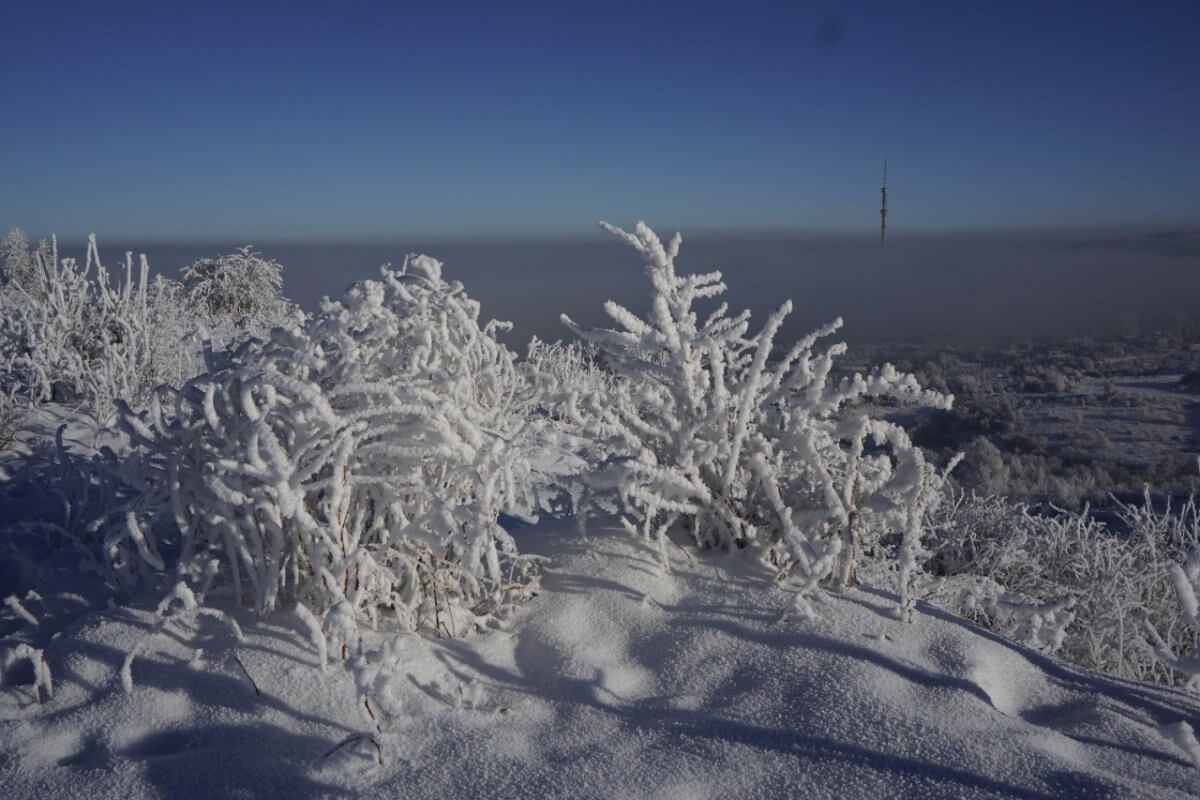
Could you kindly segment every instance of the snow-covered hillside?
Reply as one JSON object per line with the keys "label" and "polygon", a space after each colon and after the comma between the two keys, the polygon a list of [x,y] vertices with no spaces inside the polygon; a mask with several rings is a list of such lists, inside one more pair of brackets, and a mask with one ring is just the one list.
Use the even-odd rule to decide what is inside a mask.
{"label": "snow-covered hillside", "polygon": [[921,604],[911,625],[894,620],[895,597],[860,588],[821,595],[819,619],[779,618],[791,602],[749,550],[717,555],[673,552],[673,573],[663,575],[655,549],[601,524],[584,541],[559,520],[514,531],[521,550],[550,557],[541,592],[508,628],[457,640],[405,637],[405,645],[377,658],[378,730],[361,711],[350,672],[334,665],[322,680],[301,625],[284,617],[259,625],[242,616],[246,640],[237,642],[226,623],[206,616],[150,640],[133,664],[134,691],[126,695],[117,676],[125,653],[148,633],[150,615],[120,608],[86,613],[66,626],[45,651],[57,668],[54,698],[39,706],[28,687],[9,687],[0,697],[0,797],[89,797],[95,800],[165,797],[815,797],[1188,797],[1200,792],[1199,773],[1160,728],[1180,720],[1200,724],[1200,701],[1182,691],[1113,679],[1073,668]]}

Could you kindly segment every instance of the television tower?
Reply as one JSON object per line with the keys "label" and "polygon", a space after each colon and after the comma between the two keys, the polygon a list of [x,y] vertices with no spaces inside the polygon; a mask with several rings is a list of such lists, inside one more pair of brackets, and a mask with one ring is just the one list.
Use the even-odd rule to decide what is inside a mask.
{"label": "television tower", "polygon": [[887,202],[888,195],[887,178],[887,162],[885,157],[884,164],[883,183],[881,189],[881,207],[880,211],[881,217],[881,247],[886,246],[887,217],[888,213]]}

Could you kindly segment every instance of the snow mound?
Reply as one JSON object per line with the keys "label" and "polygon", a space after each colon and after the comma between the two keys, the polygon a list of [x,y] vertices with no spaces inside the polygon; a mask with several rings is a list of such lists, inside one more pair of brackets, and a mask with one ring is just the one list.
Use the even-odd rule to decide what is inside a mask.
{"label": "snow mound", "polygon": [[1192,797],[1200,788],[1179,724],[1200,724],[1200,701],[1181,691],[1105,677],[1071,667],[919,603],[912,624],[895,621],[893,595],[858,588],[822,596],[819,619],[779,618],[791,600],[749,551],[694,555],[691,567],[677,548],[673,574],[663,575],[658,553],[623,533],[600,531],[585,539],[568,533],[565,520],[514,531],[522,551],[550,557],[542,589],[509,627],[454,641],[407,636],[402,647],[384,647],[370,689],[379,728],[362,715],[354,672],[333,667],[321,678],[301,621],[282,612],[263,624],[241,616],[246,640],[238,641],[230,624],[208,615],[164,631],[142,645],[132,666],[133,692],[123,692],[118,674],[124,658],[155,626],[151,613],[116,609],[84,614],[41,645],[55,681],[53,697],[38,704],[29,677],[10,670],[0,697],[0,797],[89,797],[96,800],[162,797],[753,797]]}

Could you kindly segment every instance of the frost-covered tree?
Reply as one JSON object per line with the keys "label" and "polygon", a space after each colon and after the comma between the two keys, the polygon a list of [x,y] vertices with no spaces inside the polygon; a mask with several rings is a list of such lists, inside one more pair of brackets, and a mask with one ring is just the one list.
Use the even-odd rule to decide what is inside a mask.
{"label": "frost-covered tree", "polygon": [[519,387],[514,355],[495,339],[502,323],[479,324],[479,306],[458,283],[443,280],[440,263],[422,255],[351,288],[340,302],[327,301],[310,321],[298,316],[273,330],[265,343],[247,342],[177,391],[167,392],[141,414],[126,411],[121,421],[139,448],[128,471],[142,489],[127,518],[109,527],[106,551],[136,570],[186,579],[200,594],[213,579],[230,587],[237,600],[262,614],[294,602],[328,640],[353,650],[361,620],[455,636],[503,612],[534,585],[533,561],[519,555],[511,538],[498,523],[499,512],[522,513],[530,506],[529,467],[521,443],[525,421],[512,411]]}
{"label": "frost-covered tree", "polygon": [[667,534],[680,523],[699,547],[731,547],[764,540],[785,563],[782,571],[800,578],[797,608],[809,613],[806,596],[827,576],[844,585],[851,580],[860,543],[885,531],[901,534],[903,556],[899,582],[908,610],[912,569],[920,550],[922,517],[941,479],[898,425],[851,410],[855,401],[870,395],[945,409],[952,398],[923,390],[911,375],[901,374],[889,365],[835,382],[829,379],[834,359],[845,351],[841,343],[814,353],[815,342],[840,328],[840,319],[801,339],[779,357],[773,357],[774,338],[792,305],[784,303],[757,333],[749,335],[749,311],[730,317],[725,303],[701,319],[694,303],[721,295],[726,289],[719,272],[679,275],[674,268],[682,237],[665,244],[643,221],[630,233],[601,222],[601,227],[623,239],[642,254],[652,289],[650,311],[644,318],[609,300],[604,307],[619,329],[585,329],[563,315],[564,324],[601,350],[609,367],[623,378],[612,391],[585,398],[587,425],[609,442],[612,454],[600,478],[619,491],[627,526],[660,543],[665,564]]}
{"label": "frost-covered tree", "polygon": [[250,245],[246,245],[231,253],[198,260],[182,269],[182,280],[188,301],[200,312],[214,318],[228,320],[239,324],[244,330],[262,333],[282,320],[292,307],[282,294],[283,278],[281,265],[274,260],[265,258]]}

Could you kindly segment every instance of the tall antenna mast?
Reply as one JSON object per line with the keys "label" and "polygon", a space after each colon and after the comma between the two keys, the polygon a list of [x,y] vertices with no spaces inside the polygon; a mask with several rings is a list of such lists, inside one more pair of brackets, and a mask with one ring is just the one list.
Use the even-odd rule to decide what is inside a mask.
{"label": "tall antenna mast", "polygon": [[881,189],[881,207],[880,211],[881,217],[881,247],[886,246],[887,217],[888,213],[887,202],[888,195],[887,176],[887,161],[885,157],[884,164],[883,183]]}

